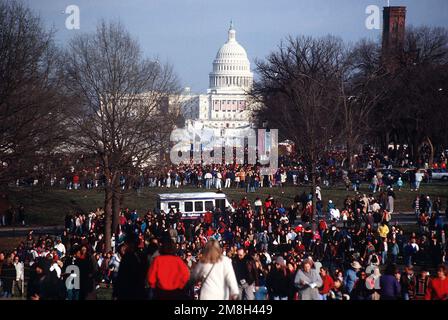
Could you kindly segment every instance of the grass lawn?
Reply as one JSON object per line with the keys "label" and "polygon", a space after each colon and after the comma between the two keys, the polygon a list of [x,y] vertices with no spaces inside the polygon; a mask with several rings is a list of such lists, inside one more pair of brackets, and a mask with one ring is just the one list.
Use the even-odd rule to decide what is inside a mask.
{"label": "grass lawn", "polygon": [[[9,192],[9,198],[16,205],[22,203],[25,207],[27,224],[36,226],[43,225],[63,225],[65,215],[69,212],[87,212],[98,207],[104,207],[104,193],[100,190],[75,190],[49,189],[43,190],[36,188],[11,188]],[[156,197],[157,193],[178,192],[199,192],[205,189],[200,189],[188,187],[183,187],[179,189],[171,188],[146,188],[139,194],[134,191],[125,191],[123,206],[132,209],[137,209],[140,214],[144,213],[147,209],[154,208],[156,204]],[[259,195],[263,200],[269,194],[283,202],[286,207],[292,203],[294,196],[304,191],[309,192],[310,187],[299,187],[288,186],[281,188],[263,188],[254,193],[246,194],[245,189],[223,189],[231,202],[232,198],[238,202],[245,194],[251,202]],[[440,197],[442,201],[443,209],[445,209],[448,198],[448,184],[433,184],[422,184],[420,192],[431,196],[431,198]],[[344,198],[349,194],[354,195],[353,191],[348,192],[341,186],[330,188],[322,188],[322,196],[325,203],[331,199],[338,207],[342,206]],[[412,211],[411,205],[417,193],[407,190],[396,191],[397,198],[395,204],[395,211],[406,212]],[[361,188],[361,192],[369,193],[366,183]]]}
{"label": "grass lawn", "polygon": [[25,240],[25,237],[0,237],[0,250],[8,252],[14,250],[20,243],[20,242]]}

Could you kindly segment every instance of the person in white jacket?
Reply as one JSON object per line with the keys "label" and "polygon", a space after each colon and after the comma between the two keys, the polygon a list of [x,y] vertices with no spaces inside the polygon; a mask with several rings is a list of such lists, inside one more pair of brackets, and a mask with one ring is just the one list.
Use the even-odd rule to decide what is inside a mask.
{"label": "person in white jacket", "polygon": [[222,177],[221,173],[218,171],[216,175],[216,189],[219,189],[217,190],[221,189],[221,185]]}
{"label": "person in white jacket", "polygon": [[16,279],[14,280],[13,287],[13,291],[14,296],[18,296],[22,297],[23,296],[24,288],[24,266],[23,262],[20,261],[19,256],[15,256],[14,258],[14,262],[13,262],[16,272]]}
{"label": "person in white jacket", "polygon": [[199,300],[236,300],[239,294],[239,289],[235,273],[233,268],[231,259],[223,255],[219,242],[211,238],[207,243],[203,251],[203,253],[199,262],[193,269],[191,273],[192,282],[201,281],[201,288]]}
{"label": "person in white jacket", "polygon": [[415,175],[415,179],[416,179],[415,181],[416,191],[418,191],[420,187],[420,185],[423,179],[424,175],[424,173],[420,171],[417,171]]}

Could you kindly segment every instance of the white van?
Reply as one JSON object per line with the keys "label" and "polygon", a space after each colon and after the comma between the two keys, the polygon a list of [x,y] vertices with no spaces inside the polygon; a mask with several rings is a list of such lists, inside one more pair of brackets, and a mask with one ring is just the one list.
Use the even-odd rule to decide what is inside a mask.
{"label": "white van", "polygon": [[206,212],[215,208],[219,208],[222,212],[228,207],[233,213],[234,210],[224,193],[206,192],[199,193],[171,193],[159,194],[157,200],[157,207],[158,209],[167,213],[171,209],[175,210],[179,209],[182,214],[182,217],[186,219],[193,219],[199,217]]}

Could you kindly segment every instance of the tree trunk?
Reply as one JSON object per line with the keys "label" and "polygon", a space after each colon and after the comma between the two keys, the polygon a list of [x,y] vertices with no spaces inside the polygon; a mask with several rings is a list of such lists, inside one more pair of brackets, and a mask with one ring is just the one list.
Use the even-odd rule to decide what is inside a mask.
{"label": "tree trunk", "polygon": [[122,196],[120,187],[119,182],[118,175],[114,180],[113,186],[112,207],[112,231],[117,232],[119,221],[119,217],[121,209],[121,196]]}
{"label": "tree trunk", "polygon": [[412,158],[414,159],[415,167],[419,168],[420,166],[420,151],[419,144],[417,140],[418,139],[413,138],[412,147],[413,145],[413,153]]}
{"label": "tree trunk", "polygon": [[106,252],[111,250],[111,242],[112,234],[116,232],[116,230],[112,229],[113,223],[113,204],[114,190],[114,186],[116,182],[118,174],[110,169],[108,158],[106,155],[103,159],[104,171],[105,176],[106,180],[105,185],[105,203],[104,207],[105,215],[104,235],[105,241],[105,248]]}
{"label": "tree trunk", "polygon": [[311,188],[312,188],[311,192],[312,196],[312,218],[310,222],[312,230],[315,231],[316,229],[316,225],[314,222],[314,220],[316,216],[316,199],[316,165],[314,159],[312,161],[312,175],[311,180],[312,184]]}
{"label": "tree trunk", "polygon": [[112,227],[112,202],[113,194],[112,189],[110,185],[110,175],[106,174],[105,200],[104,211],[105,217],[104,234],[105,244],[105,248],[106,252],[107,252],[111,251],[111,247]]}
{"label": "tree trunk", "polygon": [[429,166],[431,168],[432,168],[434,160],[434,155],[435,153],[434,146],[430,138],[428,136],[426,139],[430,148]]}
{"label": "tree trunk", "polygon": [[346,157],[348,162],[347,163],[347,168],[348,170],[352,170],[353,166],[352,153],[352,149],[351,138],[347,138],[346,145],[346,149],[347,149],[346,153]]}

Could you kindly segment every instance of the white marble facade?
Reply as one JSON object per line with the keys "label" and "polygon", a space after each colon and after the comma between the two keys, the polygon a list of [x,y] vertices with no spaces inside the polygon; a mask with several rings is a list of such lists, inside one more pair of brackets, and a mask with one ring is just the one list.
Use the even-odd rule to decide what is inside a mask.
{"label": "white marble facade", "polygon": [[182,94],[180,98],[180,107],[186,121],[186,127],[189,128],[212,130],[218,135],[224,137],[238,135],[239,131],[247,129],[251,127],[251,114],[255,104],[251,103],[248,94],[253,82],[253,74],[250,69],[250,63],[245,50],[236,40],[236,32],[232,24],[229,29],[227,42],[219,49],[213,62],[213,68],[209,75],[209,88],[206,94],[194,95],[187,91]]}

